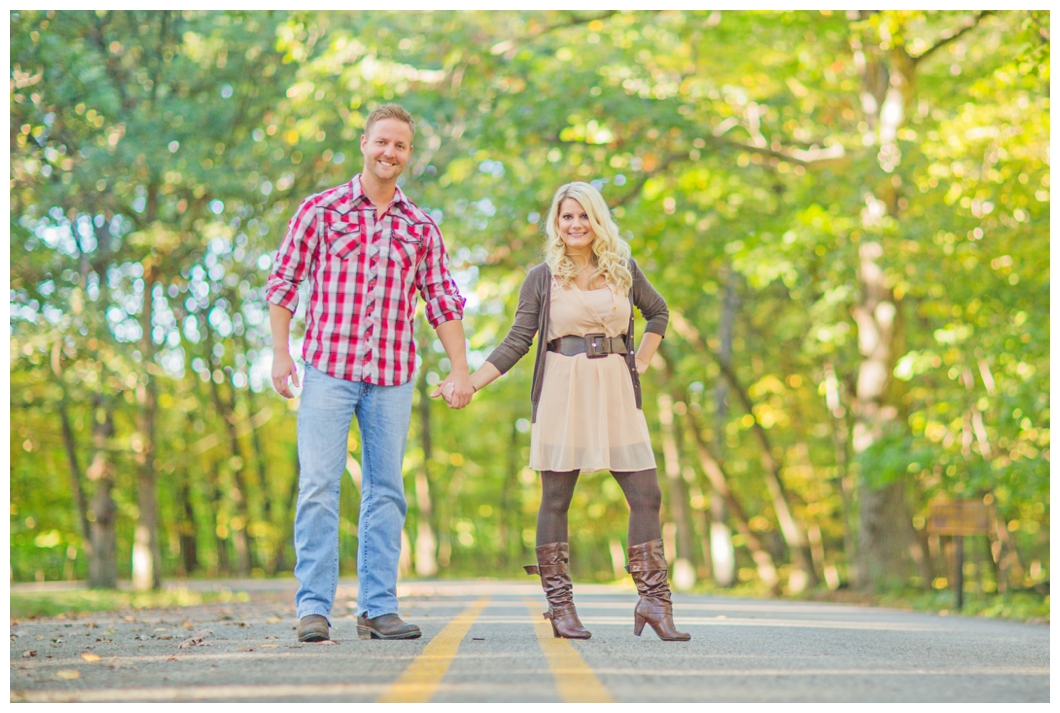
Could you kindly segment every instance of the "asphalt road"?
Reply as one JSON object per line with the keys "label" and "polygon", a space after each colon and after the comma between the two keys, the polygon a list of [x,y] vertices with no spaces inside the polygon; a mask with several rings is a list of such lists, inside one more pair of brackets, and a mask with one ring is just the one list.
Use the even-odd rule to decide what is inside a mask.
{"label": "asphalt road", "polygon": [[632,634],[635,593],[631,588],[576,584],[576,600],[583,623],[594,633],[590,641],[556,640],[541,613],[546,606],[538,585],[528,582],[417,582],[400,586],[402,616],[422,626],[424,638],[410,641],[359,641],[354,616],[355,582],[342,579],[333,615],[332,644],[299,644],[294,635],[293,582],[235,582],[228,586],[250,594],[250,601],[177,608],[12,622],[10,657],[11,700],[35,702],[84,701],[286,701],[580,702],[584,701],[787,702],[1049,702],[1049,626],[841,605],[675,595],[675,621],[693,636],[689,643],[662,642],[647,628],[640,639]]}

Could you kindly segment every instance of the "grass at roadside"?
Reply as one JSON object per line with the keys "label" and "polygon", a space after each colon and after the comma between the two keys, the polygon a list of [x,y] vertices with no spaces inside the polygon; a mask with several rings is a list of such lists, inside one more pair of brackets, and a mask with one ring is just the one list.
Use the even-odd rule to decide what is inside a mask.
{"label": "grass at roadside", "polygon": [[965,593],[962,610],[956,611],[956,596],[951,590],[933,591],[912,590],[871,594],[845,590],[832,591],[826,589],[809,592],[790,599],[856,604],[935,613],[945,616],[973,616],[1048,624],[1050,620],[1050,597],[1031,590],[1014,591],[1004,594]]}
{"label": "grass at roadside", "polygon": [[1031,590],[1018,590],[1001,595],[997,594],[965,593],[962,610],[955,611],[956,597],[952,590],[927,592],[915,591],[880,595],[875,603],[880,606],[935,612],[939,614],[977,616],[1040,623],[1050,623],[1050,597]]}
{"label": "grass at roadside", "polygon": [[776,598],[795,601],[813,601],[884,607],[913,611],[931,612],[946,616],[954,615],[973,616],[1048,624],[1050,620],[1050,595],[1031,589],[1011,591],[1005,594],[965,593],[962,611],[955,610],[955,594],[950,590],[938,590],[926,591],[913,589],[872,594],[846,588],[832,590],[822,587],[795,595],[783,593],[779,597],[757,582],[739,584],[731,588],[720,588],[701,581],[694,589],[694,593],[717,596],[761,598]]}
{"label": "grass at roadside", "polygon": [[10,597],[10,619],[22,619],[59,616],[74,616],[79,614],[136,609],[179,607],[230,601],[248,601],[246,592],[236,592],[223,588],[219,591],[192,591],[182,588],[169,590],[142,592],[134,592],[115,590],[80,590],[53,592],[12,593]]}

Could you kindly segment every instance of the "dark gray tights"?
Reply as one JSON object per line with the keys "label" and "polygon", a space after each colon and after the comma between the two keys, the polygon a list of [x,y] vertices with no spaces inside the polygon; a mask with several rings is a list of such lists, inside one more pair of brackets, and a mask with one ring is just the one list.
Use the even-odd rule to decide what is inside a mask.
{"label": "dark gray tights", "polygon": [[[661,505],[661,496],[656,469],[632,472],[611,472],[623,491],[630,509],[628,532],[628,545],[633,546],[661,538],[659,516]],[[542,498],[537,521],[537,546],[555,542],[566,542],[568,538],[568,512],[578,477],[578,471],[563,472],[543,471],[541,475],[542,489]]]}

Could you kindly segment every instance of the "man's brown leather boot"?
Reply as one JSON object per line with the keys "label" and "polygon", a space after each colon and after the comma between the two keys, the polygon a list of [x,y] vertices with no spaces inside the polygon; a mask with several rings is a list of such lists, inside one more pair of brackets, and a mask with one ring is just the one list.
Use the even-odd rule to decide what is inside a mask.
{"label": "man's brown leather boot", "polygon": [[327,618],[321,615],[308,615],[301,618],[298,625],[297,632],[298,641],[303,642],[317,642],[329,640],[329,624]]}
{"label": "man's brown leather boot", "polygon": [[365,616],[360,616],[357,621],[358,635],[359,639],[417,639],[422,635],[418,626],[404,622],[396,613],[392,613],[379,616],[373,619],[369,619]]}

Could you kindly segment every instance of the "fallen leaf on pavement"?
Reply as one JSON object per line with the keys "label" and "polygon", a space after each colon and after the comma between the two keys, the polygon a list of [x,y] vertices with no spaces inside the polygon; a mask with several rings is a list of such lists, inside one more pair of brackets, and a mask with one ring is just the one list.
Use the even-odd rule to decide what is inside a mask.
{"label": "fallen leaf on pavement", "polygon": [[242,651],[253,651],[255,647],[251,646],[239,646],[237,650]]}
{"label": "fallen leaf on pavement", "polygon": [[278,644],[264,644],[260,646],[262,647],[260,648],[278,648]]}
{"label": "fallen leaf on pavement", "polygon": [[190,648],[193,646],[208,646],[211,644],[209,642],[202,640],[202,637],[194,637],[183,642],[176,648]]}
{"label": "fallen leaf on pavement", "polygon": [[189,629],[194,627],[193,626],[190,621],[186,621],[181,624],[181,628]]}
{"label": "fallen leaf on pavement", "polygon": [[28,658],[37,656],[37,651],[33,650],[27,650],[23,652],[22,657],[24,658]]}
{"label": "fallen leaf on pavement", "polygon": [[83,653],[80,657],[86,661],[93,662],[100,661],[101,657],[97,654],[93,653]]}
{"label": "fallen leaf on pavement", "polygon": [[279,638],[275,636],[267,636],[266,635],[265,640],[276,640]]}
{"label": "fallen leaf on pavement", "polygon": [[60,678],[66,680],[72,680],[80,678],[80,672],[76,670],[70,670],[57,670],[56,675]]}
{"label": "fallen leaf on pavement", "polygon": [[282,619],[275,617],[265,619],[266,623],[280,623]]}
{"label": "fallen leaf on pavement", "polygon": [[337,645],[339,642],[332,640],[326,640],[319,642],[307,642],[316,645]]}

